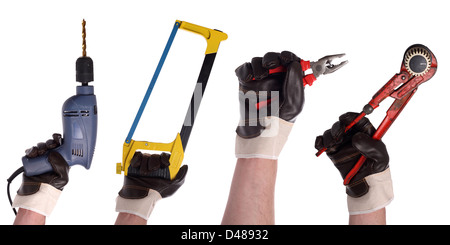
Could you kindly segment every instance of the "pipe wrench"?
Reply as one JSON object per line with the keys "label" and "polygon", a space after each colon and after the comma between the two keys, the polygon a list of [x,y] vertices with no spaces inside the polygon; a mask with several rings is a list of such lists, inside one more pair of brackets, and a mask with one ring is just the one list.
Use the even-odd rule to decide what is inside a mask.
{"label": "pipe wrench", "polygon": [[[372,137],[377,140],[381,139],[405,107],[417,90],[419,85],[427,81],[433,77],[437,70],[437,61],[435,55],[425,46],[420,44],[416,44],[409,47],[405,52],[399,73],[395,74],[372,98],[364,107],[361,113],[346,127],[345,132],[349,130],[366,115],[371,114],[379,105],[382,101],[388,97],[394,98],[395,100],[387,111],[385,117]],[[366,157],[362,156],[349,172],[344,179],[344,185],[348,185],[352,179],[361,167],[366,159]],[[326,147],[316,153],[317,156],[326,151]]]}

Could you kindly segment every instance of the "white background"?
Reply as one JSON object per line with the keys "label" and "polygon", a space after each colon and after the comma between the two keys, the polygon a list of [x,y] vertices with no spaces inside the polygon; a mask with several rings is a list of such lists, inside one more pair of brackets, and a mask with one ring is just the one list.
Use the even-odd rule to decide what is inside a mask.
{"label": "white background", "polygon": [[[75,61],[81,54],[81,20],[87,20],[87,54],[94,59],[95,77],[94,87],[98,102],[99,122],[97,145],[91,170],[76,166],[70,169],[70,182],[65,188],[52,215],[47,220],[47,224],[113,224],[116,218],[115,198],[122,185],[123,175],[115,175],[115,164],[121,161],[123,143],[159,60],[174,23],[178,19],[226,32],[230,38],[221,43],[184,159],[190,168],[185,183],[173,196],[158,202],[148,224],[220,224],[225,207],[235,163],[234,150],[235,128],[238,121],[238,84],[233,70],[239,65],[267,52],[289,50],[306,60],[316,60],[328,54],[345,53],[349,64],[334,74],[322,77],[311,87],[307,87],[305,106],[280,157],[276,190],[276,224],[347,224],[346,196],[340,175],[326,156],[315,157],[314,140],[347,111],[359,112],[377,90],[399,71],[404,52],[411,44],[420,43],[429,47],[436,56],[439,64],[437,74],[421,87],[383,139],[390,153],[395,199],[387,208],[387,224],[450,224],[448,184],[447,180],[450,164],[446,154],[449,135],[447,124],[449,81],[449,63],[448,8],[443,1],[178,1],[14,1],[0,2],[0,45],[1,167],[0,179],[6,180],[20,165],[24,150],[51,137],[53,132],[62,132],[60,109],[64,101],[75,93]],[[180,29],[133,139],[158,142],[171,142],[179,131],[203,60],[206,43],[202,37]],[[0,224],[11,224],[15,218],[7,200],[5,188],[0,188]],[[393,100],[388,98],[369,118],[377,126]],[[11,190],[15,193],[21,182],[20,176],[14,181]]]}

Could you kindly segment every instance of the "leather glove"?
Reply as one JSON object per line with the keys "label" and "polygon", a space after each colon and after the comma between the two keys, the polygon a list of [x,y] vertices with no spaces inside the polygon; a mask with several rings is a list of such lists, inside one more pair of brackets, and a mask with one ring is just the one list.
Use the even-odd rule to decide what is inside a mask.
{"label": "leather glove", "polygon": [[349,130],[345,133],[345,128],[360,114],[349,112],[339,117],[339,121],[334,124],[331,129],[325,131],[323,135],[316,137],[315,148],[319,150],[326,146],[328,156],[340,173],[344,179],[363,154],[367,159],[357,173],[346,186],[346,192],[348,195],[348,206],[350,214],[358,214],[372,212],[384,207],[388,205],[393,198],[393,190],[389,167],[389,156],[385,144],[380,140],[376,140],[371,137],[376,130],[370,122],[368,118],[364,117]]}
{"label": "leather glove", "polygon": [[136,152],[131,161],[128,171],[128,175],[124,177],[124,183],[122,188],[119,192],[116,202],[116,211],[134,214],[147,220],[149,217],[157,201],[161,199],[172,195],[183,185],[188,169],[188,165],[183,165],[173,180],[170,180],[170,174],[168,168],[170,164],[169,159],[171,155],[166,153],[158,154],[143,154],[140,152]]}
{"label": "leather glove", "polygon": [[[236,131],[237,135],[236,142],[236,156],[239,158],[255,158],[277,159],[285,143],[296,118],[303,108],[304,100],[304,92],[303,81],[304,73],[300,64],[300,58],[288,51],[284,51],[280,53],[270,52],[265,54],[264,57],[255,57],[251,61],[239,66],[235,71],[239,81],[240,121]],[[269,74],[269,70],[281,66],[286,67],[286,72]]]}
{"label": "leather glove", "polygon": [[63,157],[58,153],[51,150],[61,145],[62,139],[60,134],[53,134],[53,138],[48,140],[44,143],[42,142],[31,148],[25,151],[27,158],[34,158],[46,154],[47,151],[51,151],[48,155],[48,160],[54,171],[34,176],[27,176],[23,173],[23,180],[13,203],[13,208],[23,208],[31,210],[41,214],[45,216],[49,216],[55,206],[61,192],[69,180],[69,166]]}

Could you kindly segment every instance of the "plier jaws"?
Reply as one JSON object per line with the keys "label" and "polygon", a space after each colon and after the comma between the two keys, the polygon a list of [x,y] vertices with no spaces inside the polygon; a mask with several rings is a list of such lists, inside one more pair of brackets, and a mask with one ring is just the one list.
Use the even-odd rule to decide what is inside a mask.
{"label": "plier jaws", "polygon": [[310,62],[311,67],[313,74],[317,79],[322,74],[324,75],[332,73],[336,71],[341,68],[348,63],[348,60],[343,61],[339,64],[336,65],[331,62],[335,59],[341,58],[346,55],[343,52],[342,54],[328,55],[323,57],[317,61],[313,62]]}
{"label": "plier jaws", "polygon": [[[323,74],[329,74],[334,72],[341,68],[349,62],[347,60],[340,63],[336,65],[331,63],[333,60],[345,56],[344,52],[343,54],[329,55],[325,56],[317,61],[313,62],[314,61],[307,61],[300,59],[300,62],[303,73],[304,72],[310,69],[312,70],[312,73],[304,75],[303,80],[303,86],[309,85],[310,86],[316,81],[319,76]],[[269,70],[269,74],[272,74],[282,72],[286,72],[286,67],[280,66]]]}

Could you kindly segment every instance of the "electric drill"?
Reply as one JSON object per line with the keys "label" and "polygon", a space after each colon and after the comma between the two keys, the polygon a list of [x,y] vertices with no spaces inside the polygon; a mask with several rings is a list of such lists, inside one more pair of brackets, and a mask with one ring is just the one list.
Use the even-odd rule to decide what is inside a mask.
{"label": "electric drill", "polygon": [[[82,27],[82,35],[83,39],[82,50],[82,56],[77,59],[76,64],[76,81],[81,82],[81,86],[76,86],[76,94],[65,101],[62,107],[63,131],[62,141],[59,147],[55,148],[38,157],[34,158],[22,157],[23,166],[16,170],[7,180],[7,195],[10,203],[12,206],[12,201],[10,193],[10,185],[14,178],[23,172],[28,176],[38,175],[53,171],[48,159],[49,152],[54,151],[58,152],[66,161],[69,166],[78,165],[82,165],[88,170],[92,162],[96,142],[97,128],[97,105],[93,87],[87,84],[93,81],[93,62],[91,58],[86,55],[86,40],[85,21],[83,18]],[[16,210],[13,208],[14,213],[17,214]]]}
{"label": "electric drill", "polygon": [[[62,144],[58,147],[52,150],[60,153],[67,162],[69,166],[77,165],[81,165],[89,169],[92,161],[96,142],[97,128],[97,108],[96,97],[94,93],[94,87],[87,84],[93,81],[93,61],[90,57],[86,56],[86,44],[85,39],[86,35],[85,28],[85,21],[83,20],[83,55],[76,60],[76,81],[81,82],[81,86],[76,86],[76,94],[65,101],[62,107],[63,135]],[[48,153],[35,158],[22,157],[22,161],[25,175],[32,176],[52,171],[52,167],[48,161]]]}

